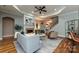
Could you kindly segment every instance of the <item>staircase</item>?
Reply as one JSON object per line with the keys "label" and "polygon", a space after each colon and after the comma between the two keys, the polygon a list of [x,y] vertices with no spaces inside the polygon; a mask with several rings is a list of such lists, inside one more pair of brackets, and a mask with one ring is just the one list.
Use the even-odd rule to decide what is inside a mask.
{"label": "staircase", "polygon": [[[57,25],[58,23],[58,16],[54,16],[56,17],[49,17],[45,18],[42,20],[36,19],[35,24],[36,22],[35,29],[40,32],[40,30],[45,30],[43,31],[47,33],[56,26],[54,25]],[[36,25],[37,25],[37,26],[36,27]]]}
{"label": "staircase", "polygon": [[51,29],[56,25],[58,24],[58,17],[54,17],[52,21],[52,23],[50,29]]}
{"label": "staircase", "polygon": [[[49,31],[53,28],[58,24],[58,16],[50,18],[49,22],[51,19],[52,22],[47,25],[49,26],[45,28],[49,30],[47,31]],[[47,22],[48,24],[48,21]]]}

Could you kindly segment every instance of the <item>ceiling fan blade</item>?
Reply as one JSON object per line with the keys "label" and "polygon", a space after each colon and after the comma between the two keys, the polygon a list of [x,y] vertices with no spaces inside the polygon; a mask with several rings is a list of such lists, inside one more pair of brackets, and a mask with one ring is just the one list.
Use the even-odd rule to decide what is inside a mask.
{"label": "ceiling fan blade", "polygon": [[42,10],[43,12],[47,12],[47,10]]}
{"label": "ceiling fan blade", "polygon": [[39,9],[36,5],[35,8],[39,10]]}
{"label": "ceiling fan blade", "polygon": [[43,9],[47,7],[44,6],[40,9]]}

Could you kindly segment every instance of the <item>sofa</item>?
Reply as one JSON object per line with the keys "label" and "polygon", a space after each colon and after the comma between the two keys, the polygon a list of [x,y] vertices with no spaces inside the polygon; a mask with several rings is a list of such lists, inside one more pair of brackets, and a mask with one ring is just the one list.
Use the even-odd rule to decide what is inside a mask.
{"label": "sofa", "polygon": [[40,37],[38,35],[32,34],[23,34],[25,35],[18,33],[17,36],[17,41],[23,49],[25,53],[32,53],[38,50],[39,48],[40,50]]}

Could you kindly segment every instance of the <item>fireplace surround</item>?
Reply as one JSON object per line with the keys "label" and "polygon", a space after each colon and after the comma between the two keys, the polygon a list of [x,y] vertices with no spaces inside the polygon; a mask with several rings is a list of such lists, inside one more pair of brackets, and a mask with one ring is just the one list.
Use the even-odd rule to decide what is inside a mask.
{"label": "fireplace surround", "polygon": [[26,33],[33,33],[34,31],[34,29],[32,28],[28,28],[27,30],[26,28]]}

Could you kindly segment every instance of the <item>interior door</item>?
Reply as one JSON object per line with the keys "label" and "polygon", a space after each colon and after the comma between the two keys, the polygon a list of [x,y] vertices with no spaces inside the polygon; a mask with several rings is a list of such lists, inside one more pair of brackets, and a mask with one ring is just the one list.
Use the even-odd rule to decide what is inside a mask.
{"label": "interior door", "polygon": [[15,35],[14,34],[14,20],[10,18],[6,17],[4,18],[3,19],[3,37],[7,37]]}

